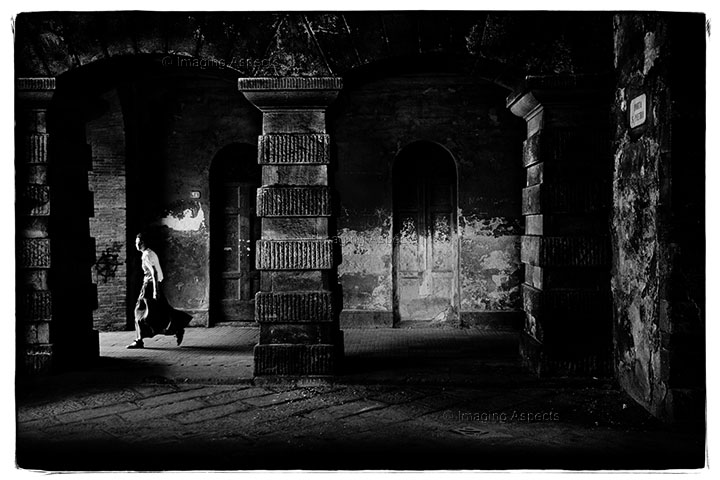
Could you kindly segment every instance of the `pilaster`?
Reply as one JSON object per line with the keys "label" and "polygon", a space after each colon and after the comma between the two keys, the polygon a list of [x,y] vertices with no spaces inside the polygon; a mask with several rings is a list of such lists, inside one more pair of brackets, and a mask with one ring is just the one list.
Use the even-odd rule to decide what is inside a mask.
{"label": "pilaster", "polygon": [[49,136],[47,128],[47,111],[55,89],[55,78],[21,78],[16,81],[16,193],[17,200],[16,221],[16,268],[17,342],[18,372],[30,374],[48,372],[52,367],[54,356],[54,347],[51,337],[51,325],[53,314],[53,296],[50,290],[49,274],[52,263],[49,221],[51,210],[49,177],[48,172],[48,152]]}
{"label": "pilaster", "polygon": [[257,214],[261,219],[261,238],[257,243],[256,268],[261,271],[261,289],[256,295],[256,320],[260,326],[260,340],[254,351],[255,375],[259,377],[327,376],[336,373],[343,351],[343,338],[339,326],[340,297],[336,271],[340,258],[338,246],[334,240],[332,228],[334,218],[328,169],[330,162],[330,137],[326,131],[326,110],[343,86],[339,78],[294,77],[290,78],[241,78],[238,83],[239,89],[263,114],[263,132],[258,141],[258,161],[262,168],[262,184],[257,193]]}
{"label": "pilaster", "polygon": [[523,145],[523,165],[526,170],[526,185],[522,193],[522,212],[525,218],[525,232],[521,244],[521,257],[525,271],[525,281],[522,286],[525,323],[521,344],[521,353],[525,365],[538,374],[606,375],[611,372],[611,339],[612,318],[609,274],[610,262],[608,214],[612,162],[609,156],[608,131],[608,100],[605,79],[596,76],[565,75],[559,76],[528,77],[525,90],[508,99],[508,108],[527,122],[527,135]]}

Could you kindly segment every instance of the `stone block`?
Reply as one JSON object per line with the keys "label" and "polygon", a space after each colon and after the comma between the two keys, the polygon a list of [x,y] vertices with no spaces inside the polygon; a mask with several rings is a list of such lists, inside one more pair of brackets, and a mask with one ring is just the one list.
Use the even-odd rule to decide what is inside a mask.
{"label": "stone block", "polygon": [[601,211],[607,207],[605,191],[605,186],[599,183],[582,182],[573,184],[543,183],[524,188],[522,196],[522,215],[529,215],[543,213],[587,213]]}
{"label": "stone block", "polygon": [[19,215],[16,217],[17,223],[17,233],[19,237],[28,238],[45,238],[49,236],[49,216],[29,216],[23,217]]}
{"label": "stone block", "polygon": [[262,169],[262,185],[267,186],[279,185],[286,186],[324,186],[328,185],[327,165],[292,165],[264,165]]}
{"label": "stone block", "polygon": [[265,217],[297,217],[330,216],[331,212],[330,193],[328,187],[264,187],[257,190],[257,215]]}
{"label": "stone block", "polygon": [[516,311],[460,311],[461,325],[487,329],[494,331],[510,331],[517,332],[522,330],[525,315],[523,311],[520,310]]}
{"label": "stone block", "polygon": [[28,375],[32,375],[49,373],[53,369],[54,351],[53,345],[49,344],[45,344],[43,345],[25,345],[22,356],[23,362],[23,372],[18,372]]}
{"label": "stone block", "polygon": [[544,178],[544,163],[540,162],[533,165],[527,168],[526,173],[526,186],[530,186],[542,183]]}
{"label": "stone block", "polygon": [[279,218],[262,218],[261,222],[262,226],[262,233],[261,238],[264,240],[306,239],[327,239],[329,235],[328,220],[326,217],[319,217]]}
{"label": "stone block", "polygon": [[575,289],[592,290],[600,291],[605,290],[609,287],[610,281],[609,268],[605,267],[541,267],[528,264],[525,264],[525,283],[541,290]]}
{"label": "stone block", "polygon": [[50,239],[23,239],[20,243],[20,268],[50,268],[51,264],[50,245]]}
{"label": "stone block", "polygon": [[23,324],[24,333],[24,337],[26,345],[49,344],[50,342],[50,322],[44,321],[38,322],[31,322]]}
{"label": "stone block", "polygon": [[315,90],[340,90],[342,87],[342,78],[336,77],[248,77],[248,78],[238,78],[238,89],[242,91],[261,91],[284,90],[296,91]]}
{"label": "stone block", "polygon": [[18,209],[18,215],[43,216],[50,216],[50,187],[46,185],[29,184],[19,189],[19,195],[17,207]]}
{"label": "stone block", "polygon": [[261,270],[317,270],[330,269],[334,267],[334,242],[330,240],[258,240],[257,244],[256,269]]}
{"label": "stone block", "polygon": [[545,159],[540,158],[539,148],[540,144],[540,133],[538,132],[527,138],[523,143],[523,153],[522,158],[523,166],[527,168],[540,162]]}
{"label": "stone block", "polygon": [[258,323],[273,323],[332,322],[334,318],[334,313],[332,293],[328,291],[312,291],[308,292],[258,292],[255,297],[255,318]]}
{"label": "stone block", "polygon": [[340,314],[340,325],[342,329],[353,328],[389,328],[393,327],[394,318],[392,311],[374,310],[343,309]]}
{"label": "stone block", "polygon": [[264,134],[326,134],[326,121],[325,108],[321,109],[308,109],[265,111],[263,115],[263,121],[262,130]]}
{"label": "stone block", "polygon": [[262,165],[271,164],[330,164],[329,148],[330,138],[328,134],[287,134],[279,135],[259,135],[258,150],[258,163]]}
{"label": "stone block", "polygon": [[256,345],[254,349],[254,376],[275,375],[335,375],[338,366],[340,346],[335,345],[289,345]]}
{"label": "stone block", "polygon": [[19,313],[25,320],[32,321],[49,320],[52,316],[52,292],[45,290],[43,291],[27,291],[20,294],[19,303]]}
{"label": "stone block", "polygon": [[46,164],[48,157],[48,143],[49,135],[46,133],[33,133],[25,136],[24,147],[24,158],[26,163],[31,164]]}
{"label": "stone block", "polygon": [[521,242],[521,259],[523,263],[539,266],[604,266],[609,264],[609,249],[607,237],[556,237],[523,235]]}
{"label": "stone block", "polygon": [[309,291],[330,290],[330,285],[328,271],[320,270],[295,270],[285,271],[280,270],[276,271],[260,271],[260,278],[261,283],[260,290],[266,292],[284,292]]}
{"label": "stone block", "polygon": [[259,345],[278,344],[310,345],[319,344],[335,344],[337,341],[337,334],[338,328],[337,324],[325,323],[302,323],[298,324],[286,323],[265,323],[260,325]]}

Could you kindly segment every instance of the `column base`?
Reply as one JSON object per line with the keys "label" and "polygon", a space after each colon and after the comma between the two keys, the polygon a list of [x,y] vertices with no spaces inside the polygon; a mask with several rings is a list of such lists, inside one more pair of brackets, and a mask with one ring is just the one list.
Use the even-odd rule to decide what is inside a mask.
{"label": "column base", "polygon": [[545,377],[553,376],[600,377],[610,377],[613,373],[612,357],[609,351],[594,351],[590,349],[582,353],[573,352],[556,347],[551,347],[540,342],[525,332],[521,332],[519,349],[522,365],[535,375]]}
{"label": "column base", "polygon": [[18,375],[33,376],[50,373],[53,369],[54,365],[54,346],[51,344],[37,344],[35,345],[26,345],[23,352],[19,355],[18,370]]}
{"label": "column base", "polygon": [[343,354],[343,347],[341,343],[336,345],[324,344],[305,345],[283,344],[256,345],[254,349],[254,373],[255,377],[266,376],[332,376],[338,373]]}

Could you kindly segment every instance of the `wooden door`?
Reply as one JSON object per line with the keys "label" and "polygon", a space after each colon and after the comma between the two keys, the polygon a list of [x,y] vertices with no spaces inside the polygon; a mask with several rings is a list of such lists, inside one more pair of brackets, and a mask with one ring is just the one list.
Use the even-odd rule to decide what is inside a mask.
{"label": "wooden door", "polygon": [[256,147],[248,145],[232,145],[223,149],[214,160],[211,172],[211,229],[210,233],[211,261],[211,282],[210,289],[211,299],[210,324],[222,322],[254,322],[254,297],[259,288],[259,273],[255,268],[255,245],[260,236],[259,220],[256,215],[256,193],[259,183],[259,169],[256,159]]}
{"label": "wooden door", "polygon": [[409,163],[408,168],[399,167],[394,173],[394,253],[396,321],[446,321],[456,318],[457,274],[457,264],[455,198],[455,181],[454,170],[421,157]]}
{"label": "wooden door", "polygon": [[221,288],[219,289],[222,294],[219,304],[219,321],[254,321],[254,296],[259,288],[259,274],[254,267],[254,250],[258,232],[255,219],[255,188],[253,184],[233,182],[226,182],[223,186],[223,215],[222,226],[223,230],[222,259],[220,277]]}

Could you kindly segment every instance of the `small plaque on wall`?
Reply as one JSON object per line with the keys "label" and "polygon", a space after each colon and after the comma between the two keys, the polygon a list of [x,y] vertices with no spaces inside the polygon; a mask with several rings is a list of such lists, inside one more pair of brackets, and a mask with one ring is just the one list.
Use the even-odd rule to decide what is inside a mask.
{"label": "small plaque on wall", "polygon": [[645,123],[647,116],[646,94],[642,94],[632,99],[630,103],[630,128],[634,128],[639,126]]}

